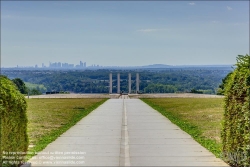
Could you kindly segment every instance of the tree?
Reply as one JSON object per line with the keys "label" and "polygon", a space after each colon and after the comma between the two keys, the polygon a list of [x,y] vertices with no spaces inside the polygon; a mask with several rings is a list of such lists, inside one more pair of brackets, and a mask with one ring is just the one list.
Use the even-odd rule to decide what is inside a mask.
{"label": "tree", "polygon": [[30,90],[29,91],[29,95],[41,95],[42,94],[38,89],[34,89],[34,88]]}
{"label": "tree", "polygon": [[19,78],[16,78],[12,80],[17,87],[19,91],[23,94],[27,94],[28,92],[28,91],[27,87],[26,87],[24,82]]}

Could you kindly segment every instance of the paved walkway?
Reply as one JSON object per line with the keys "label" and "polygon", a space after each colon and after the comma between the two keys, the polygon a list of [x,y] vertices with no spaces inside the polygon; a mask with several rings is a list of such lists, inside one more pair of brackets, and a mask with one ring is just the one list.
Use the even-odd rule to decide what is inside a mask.
{"label": "paved walkway", "polygon": [[217,158],[211,153],[197,143],[192,138],[163,116],[143,102],[138,99],[128,99],[125,96],[120,99],[110,99],[83,119],[53,142],[46,147],[41,153],[30,160],[33,166],[227,166],[224,162]]}

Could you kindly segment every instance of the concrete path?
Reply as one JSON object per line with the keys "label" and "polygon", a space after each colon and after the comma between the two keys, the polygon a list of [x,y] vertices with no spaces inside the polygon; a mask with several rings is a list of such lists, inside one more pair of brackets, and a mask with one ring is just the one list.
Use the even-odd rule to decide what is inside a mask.
{"label": "concrete path", "polygon": [[106,102],[87,116],[49,145],[38,155],[31,159],[32,166],[227,166],[224,162],[217,158],[211,153],[197,143],[187,134],[180,129],[159,113],[140,100],[138,99],[128,99],[122,96],[121,99],[111,99]]}

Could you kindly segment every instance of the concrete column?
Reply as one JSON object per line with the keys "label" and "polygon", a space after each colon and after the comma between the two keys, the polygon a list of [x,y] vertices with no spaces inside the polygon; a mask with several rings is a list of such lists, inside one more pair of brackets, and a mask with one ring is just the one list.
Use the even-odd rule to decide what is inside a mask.
{"label": "concrete column", "polygon": [[128,78],[128,92],[130,95],[131,91],[131,73],[129,73]]}
{"label": "concrete column", "polygon": [[110,73],[109,76],[109,93],[112,94],[112,73]]}
{"label": "concrete column", "polygon": [[118,73],[117,76],[117,92],[119,95],[120,91],[120,73]]}
{"label": "concrete column", "polygon": [[136,93],[140,92],[139,91],[139,73],[136,73]]}

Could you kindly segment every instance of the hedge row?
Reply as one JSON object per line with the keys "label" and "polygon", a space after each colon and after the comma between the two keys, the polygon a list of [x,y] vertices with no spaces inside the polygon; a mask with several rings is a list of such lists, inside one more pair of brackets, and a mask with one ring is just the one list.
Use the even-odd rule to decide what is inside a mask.
{"label": "hedge row", "polygon": [[234,71],[226,81],[225,90],[225,109],[223,127],[222,133],[223,155],[224,160],[233,166],[250,166],[250,105],[249,107],[250,99],[250,56],[248,55],[243,56],[242,54],[237,57],[237,62],[236,67]]}
{"label": "hedge row", "polygon": [[18,166],[23,160],[23,153],[27,152],[28,145],[27,126],[27,118],[26,113],[27,105],[26,101],[24,97],[18,90],[14,83],[6,77],[0,75],[0,134],[1,132],[0,139],[0,166]]}

